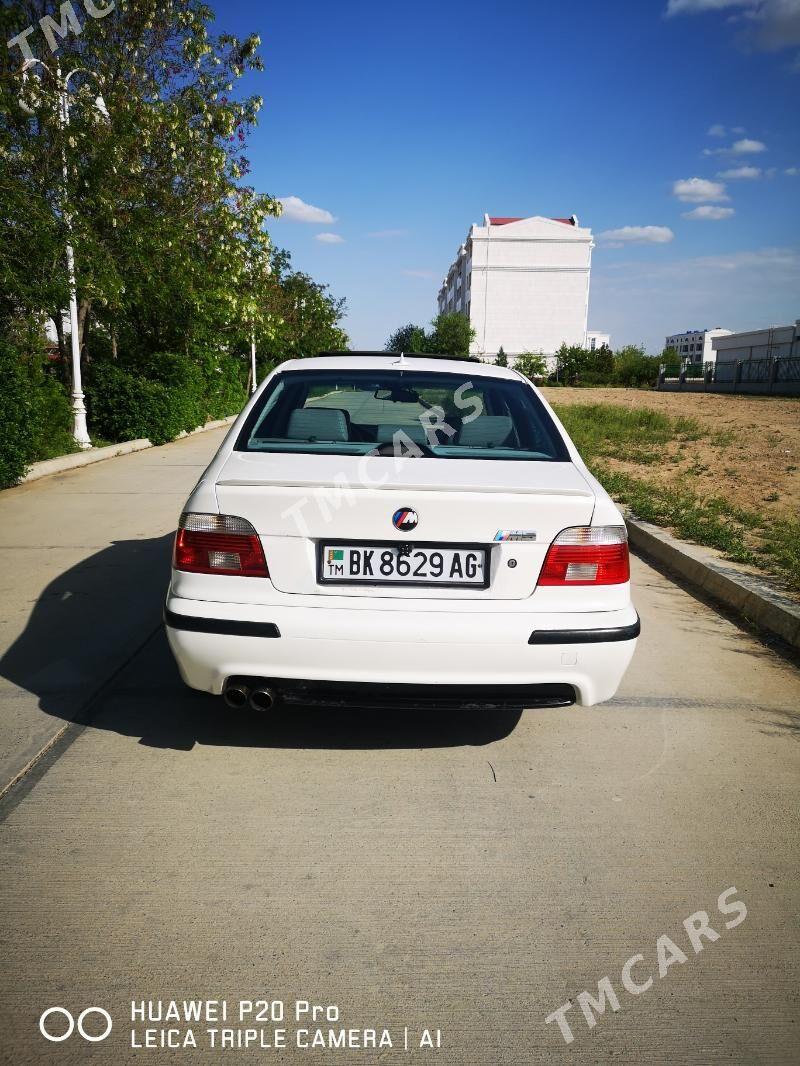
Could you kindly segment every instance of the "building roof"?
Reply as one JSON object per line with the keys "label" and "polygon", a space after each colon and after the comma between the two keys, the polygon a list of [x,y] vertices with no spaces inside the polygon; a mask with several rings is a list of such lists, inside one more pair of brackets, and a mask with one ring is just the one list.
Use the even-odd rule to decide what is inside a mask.
{"label": "building roof", "polygon": [[[489,216],[489,223],[494,226],[500,226],[525,220],[523,217]],[[554,218],[550,220],[569,225],[576,225],[576,219],[574,215],[568,218]]]}

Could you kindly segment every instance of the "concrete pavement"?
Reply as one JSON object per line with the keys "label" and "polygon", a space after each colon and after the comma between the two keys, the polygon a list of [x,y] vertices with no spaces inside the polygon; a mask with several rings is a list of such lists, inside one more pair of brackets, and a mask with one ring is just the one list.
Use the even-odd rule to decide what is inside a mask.
{"label": "concrete pavement", "polygon": [[77,717],[100,683],[110,677],[159,623],[168,574],[171,536],[186,496],[224,438],[224,428],[0,492],[0,659],[0,791],[73,715]]}
{"label": "concrete pavement", "polygon": [[[317,1025],[286,1021],[290,1044],[281,1062],[368,1063],[402,1061],[404,1031],[441,1030],[441,1049],[411,1051],[410,1058],[450,1064],[621,1063],[795,1062],[798,1030],[798,813],[800,676],[796,668],[639,561],[634,561],[636,600],[644,625],[639,650],[618,698],[603,707],[493,716],[364,714],[233,716],[215,700],[183,689],[157,626],[169,534],[183,498],[217,444],[210,434],[71,474],[71,484],[53,486],[56,503],[18,495],[48,492],[48,481],[0,497],[3,544],[5,583],[14,596],[6,635],[18,636],[2,718],[14,714],[6,743],[32,746],[74,716],[112,664],[117,672],[93,702],[89,727],[72,727],[0,805],[3,869],[1,894],[0,1045],[6,1062],[217,1062],[224,1052],[207,1050],[209,1025],[192,1025],[199,1047],[177,1051],[132,1048],[131,1000],[263,999],[338,1005],[340,1020],[321,1028],[388,1028],[395,1046],[381,1050],[298,1050],[296,1030]],[[40,1013],[57,1004],[76,1014],[93,1004],[109,1010],[115,1027],[107,1041],[48,1043],[37,1030]],[[608,977],[619,1001],[588,1028],[577,997]],[[682,922],[703,909],[718,937],[696,955]],[[729,929],[716,901],[731,886],[748,907],[746,920]],[[37,649],[60,649],[59,670],[32,675]],[[569,1001],[571,1044],[544,1018]],[[636,954],[635,980],[654,983],[637,996],[625,991],[622,968]],[[665,934],[680,953],[659,978],[657,941]],[[16,493],[25,518],[13,536],[8,517]],[[106,633],[109,617],[126,620],[127,640]],[[239,1051],[246,1061],[270,1061],[279,1051]],[[104,517],[82,534],[85,503]],[[111,575],[129,581],[121,598],[108,587]],[[103,634],[111,659],[87,647]]]}

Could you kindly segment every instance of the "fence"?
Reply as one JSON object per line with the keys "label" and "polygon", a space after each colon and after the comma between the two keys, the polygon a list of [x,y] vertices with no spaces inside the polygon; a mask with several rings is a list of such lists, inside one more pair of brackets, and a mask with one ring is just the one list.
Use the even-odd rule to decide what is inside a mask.
{"label": "fence", "polygon": [[717,362],[674,364],[660,364],[657,389],[664,391],[675,391],[680,390],[785,395],[800,395],[800,356],[790,356]]}

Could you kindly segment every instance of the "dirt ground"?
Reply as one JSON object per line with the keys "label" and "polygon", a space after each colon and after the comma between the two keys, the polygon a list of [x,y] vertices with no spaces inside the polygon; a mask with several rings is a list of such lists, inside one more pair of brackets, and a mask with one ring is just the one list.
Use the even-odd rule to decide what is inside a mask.
{"label": "dirt ground", "polygon": [[[664,451],[663,462],[645,467],[648,479],[673,485],[683,484],[703,496],[722,496],[738,505],[762,514],[797,519],[800,514],[800,399],[660,392],[629,389],[599,388],[544,388],[543,392],[549,402],[558,405],[607,403],[637,409],[648,408],[674,418],[687,417],[698,421],[705,435],[698,440],[685,442],[673,441]],[[641,465],[627,462],[622,457],[611,461],[613,466],[621,471],[643,474],[645,470]]]}

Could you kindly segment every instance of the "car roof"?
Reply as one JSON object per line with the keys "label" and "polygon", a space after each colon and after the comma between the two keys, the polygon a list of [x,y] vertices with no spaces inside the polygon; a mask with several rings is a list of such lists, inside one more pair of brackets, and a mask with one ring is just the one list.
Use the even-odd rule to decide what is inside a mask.
{"label": "car roof", "polygon": [[322,353],[316,356],[289,360],[279,365],[275,370],[368,370],[372,369],[389,370],[401,369],[428,372],[467,374],[471,376],[488,376],[520,381],[520,375],[512,369],[482,362],[474,357],[470,358],[441,356],[402,355],[392,352],[343,352],[339,353]]}

